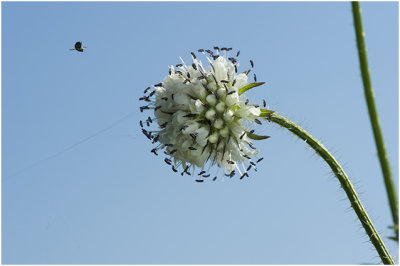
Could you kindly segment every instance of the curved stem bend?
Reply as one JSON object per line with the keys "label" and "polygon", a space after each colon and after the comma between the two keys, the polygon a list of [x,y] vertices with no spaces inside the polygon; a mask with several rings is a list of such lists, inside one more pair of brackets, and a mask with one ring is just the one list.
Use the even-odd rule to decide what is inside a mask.
{"label": "curved stem bend", "polygon": [[275,113],[273,113],[268,116],[269,120],[287,129],[303,140],[307,142],[307,144],[311,146],[315,152],[323,158],[330,167],[335,175],[338,179],[359,219],[367,234],[378,253],[383,263],[394,265],[394,261],[387,250],[381,238],[375,228],[366,211],[362,205],[354,188],[348,177],[338,162],[322,144],[299,126],[287,119]]}

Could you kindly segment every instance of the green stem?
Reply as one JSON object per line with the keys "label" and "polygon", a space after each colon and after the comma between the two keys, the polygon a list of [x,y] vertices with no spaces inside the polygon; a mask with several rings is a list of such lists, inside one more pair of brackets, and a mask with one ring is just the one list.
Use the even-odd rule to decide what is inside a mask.
{"label": "green stem", "polygon": [[330,167],[335,175],[338,179],[347,196],[361,223],[384,264],[394,264],[393,260],[386,248],[381,238],[375,228],[367,213],[362,205],[352,184],[341,166],[325,147],[317,140],[299,126],[287,119],[275,113],[271,113],[267,118],[271,121],[287,129],[303,140],[314,149],[316,153],[322,157]]}
{"label": "green stem", "polygon": [[352,7],[354,22],[355,34],[356,32],[357,45],[364,89],[365,96],[368,108],[369,115],[372,127],[379,158],[387,193],[388,199],[390,206],[397,242],[399,237],[398,232],[398,221],[399,219],[398,212],[397,193],[394,184],[390,166],[379,122],[379,120],[375,104],[373,90],[370,79],[369,72],[366,49],[364,38],[364,33],[362,25],[361,10],[360,6],[358,2],[352,2]]}

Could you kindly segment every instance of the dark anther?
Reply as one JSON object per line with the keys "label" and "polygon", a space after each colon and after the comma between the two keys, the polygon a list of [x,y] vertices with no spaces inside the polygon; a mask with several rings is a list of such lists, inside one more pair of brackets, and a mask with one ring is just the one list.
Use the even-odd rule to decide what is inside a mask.
{"label": "dark anther", "polygon": [[215,181],[217,178],[217,176],[216,176],[211,180]]}
{"label": "dark anther", "polygon": [[164,161],[169,165],[171,165],[171,160],[167,158],[165,158]]}
{"label": "dark anther", "polygon": [[155,135],[157,136],[154,138],[152,143],[156,143],[158,141],[159,137],[159,135]]}
{"label": "dark anther", "polygon": [[172,164],[172,170],[175,172],[177,172],[177,170]]}
{"label": "dark anther", "polygon": [[161,99],[165,101],[168,101],[168,97],[162,97]]}
{"label": "dark anther", "polygon": [[249,176],[247,172],[246,172],[239,178],[242,179],[246,176],[248,177]]}
{"label": "dark anther", "polygon": [[230,95],[234,93],[235,93],[235,91],[231,91],[227,93],[229,94],[227,95]]}
{"label": "dark anther", "polygon": [[202,171],[197,175],[201,175],[207,172],[203,170],[204,171]]}
{"label": "dark anther", "polygon": [[156,106],[154,109],[154,111],[156,111],[161,108],[161,104],[160,106]]}
{"label": "dark anther", "polygon": [[196,58],[196,57],[194,53],[192,51],[191,54],[192,55],[195,60]]}
{"label": "dark anther", "polygon": [[220,80],[221,83],[226,83],[226,84],[230,82],[226,80]]}
{"label": "dark anther", "polygon": [[183,117],[187,117],[192,118],[197,116],[197,114],[186,114],[188,115],[184,115]]}
{"label": "dark anther", "polygon": [[143,127],[143,124],[141,120],[139,122],[141,127]]}
{"label": "dark anther", "polygon": [[262,124],[260,120],[256,119],[255,118],[255,122],[260,125]]}
{"label": "dark anther", "polygon": [[176,151],[177,153],[177,149],[172,150],[169,154],[171,155],[175,153]]}
{"label": "dark anther", "polygon": [[239,50],[236,55],[236,57],[238,57],[240,53],[240,50]]}
{"label": "dark anther", "polygon": [[153,85],[156,87],[162,87],[164,85],[162,83],[158,83],[158,84]]}
{"label": "dark anther", "polygon": [[165,114],[171,115],[175,114],[172,112],[168,112],[161,110],[161,112]]}
{"label": "dark anther", "polygon": [[249,147],[253,149],[257,149],[250,143],[248,143]]}
{"label": "dark anther", "polygon": [[257,163],[258,163],[264,159],[263,157],[259,159],[258,158]]}
{"label": "dark anther", "polygon": [[204,52],[204,49],[198,49],[198,52]]}
{"label": "dark anther", "polygon": [[176,67],[182,67],[184,65],[180,64],[177,64]]}
{"label": "dark anther", "polygon": [[204,180],[200,180],[198,179],[194,181],[201,183],[202,182],[204,182]]}
{"label": "dark anther", "polygon": [[254,64],[252,60],[250,60],[251,67],[253,68],[254,66]]}
{"label": "dark anther", "polygon": [[249,165],[246,171],[249,171],[250,170],[252,166],[250,165]]}
{"label": "dark anther", "polygon": [[204,178],[208,178],[210,175],[211,174],[209,174],[203,175]]}
{"label": "dark anther", "polygon": [[193,147],[188,147],[189,150],[197,150],[197,148]]}
{"label": "dark anther", "polygon": [[151,124],[152,122],[152,120],[150,116],[149,115],[148,120]]}
{"label": "dark anther", "polygon": [[148,90],[150,90],[150,87],[147,87],[144,91],[144,93],[147,93]]}
{"label": "dark anther", "polygon": [[229,60],[234,64],[236,64],[237,60],[235,58],[231,57],[229,57],[228,60]]}
{"label": "dark anther", "polygon": [[165,128],[167,126],[168,122],[164,122],[164,123],[160,125],[160,128]]}
{"label": "dark anther", "polygon": [[228,164],[234,164],[236,163],[230,160],[227,160]]}
{"label": "dark anther", "polygon": [[156,155],[158,155],[156,151],[158,149],[155,148],[150,151]]}
{"label": "dark anther", "polygon": [[246,133],[247,132],[243,132],[243,133],[240,137],[240,139],[244,139],[243,138]]}
{"label": "dark anther", "polygon": [[197,66],[193,63],[192,64],[193,69],[197,70]]}
{"label": "dark anther", "polygon": [[219,47],[218,46],[214,46],[213,49],[218,50],[219,50]]}
{"label": "dark anther", "polygon": [[234,65],[235,71],[236,74],[237,72],[237,65]]}
{"label": "dark anther", "polygon": [[266,102],[264,98],[263,101],[263,107],[266,107]]}
{"label": "dark anther", "polygon": [[235,170],[234,170],[228,175],[231,177],[233,177],[235,174]]}
{"label": "dark anther", "polygon": [[254,81],[257,82],[257,78],[255,73],[254,76]]}
{"label": "dark anther", "polygon": [[250,100],[246,99],[245,104],[246,105],[250,102],[248,101]]}

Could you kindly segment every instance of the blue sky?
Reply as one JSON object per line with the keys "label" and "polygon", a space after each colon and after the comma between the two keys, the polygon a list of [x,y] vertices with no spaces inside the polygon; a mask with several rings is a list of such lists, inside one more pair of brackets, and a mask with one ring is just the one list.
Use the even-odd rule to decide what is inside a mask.
{"label": "blue sky", "polygon": [[[270,139],[256,143],[264,160],[249,179],[196,183],[191,177],[174,174],[161,158],[150,153],[152,146],[141,133],[138,121],[146,117],[139,113],[139,98],[146,87],[161,81],[168,72],[168,66],[179,63],[179,56],[189,61],[191,51],[218,45],[241,50],[240,58],[243,66],[253,59],[258,79],[267,83],[247,93],[250,100],[257,103],[264,98],[271,109],[301,125],[332,151],[354,183],[362,202],[393,256],[398,256],[398,245],[389,240],[391,219],[364,98],[357,55],[350,2],[295,2],[235,3],[223,2],[189,3],[125,2],[121,3],[33,2],[2,2],[2,263],[9,264],[331,264],[378,263],[379,259],[351,208],[346,196],[324,162],[301,141],[276,125],[268,124],[255,128],[260,134],[271,135]],[[381,124],[397,188],[398,177],[398,4],[394,2],[374,3],[361,3],[371,74]],[[83,54],[68,49],[81,40],[88,48]],[[100,131],[129,115],[108,130]]]}

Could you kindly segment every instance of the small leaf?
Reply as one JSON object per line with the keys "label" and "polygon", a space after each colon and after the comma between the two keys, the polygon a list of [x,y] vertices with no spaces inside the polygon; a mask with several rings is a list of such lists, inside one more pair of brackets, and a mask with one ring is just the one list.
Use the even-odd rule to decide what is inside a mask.
{"label": "small leaf", "polygon": [[263,136],[251,133],[246,131],[247,136],[251,139],[256,140],[261,140],[269,138],[271,136]]}
{"label": "small leaf", "polygon": [[266,82],[254,82],[256,83],[251,83],[244,86],[238,90],[238,94],[240,95],[247,91],[248,90],[254,87],[256,87],[264,84]]}
{"label": "small leaf", "polygon": [[263,109],[259,109],[261,110],[261,115],[260,113],[259,117],[267,117],[271,114],[275,112],[275,111]]}

